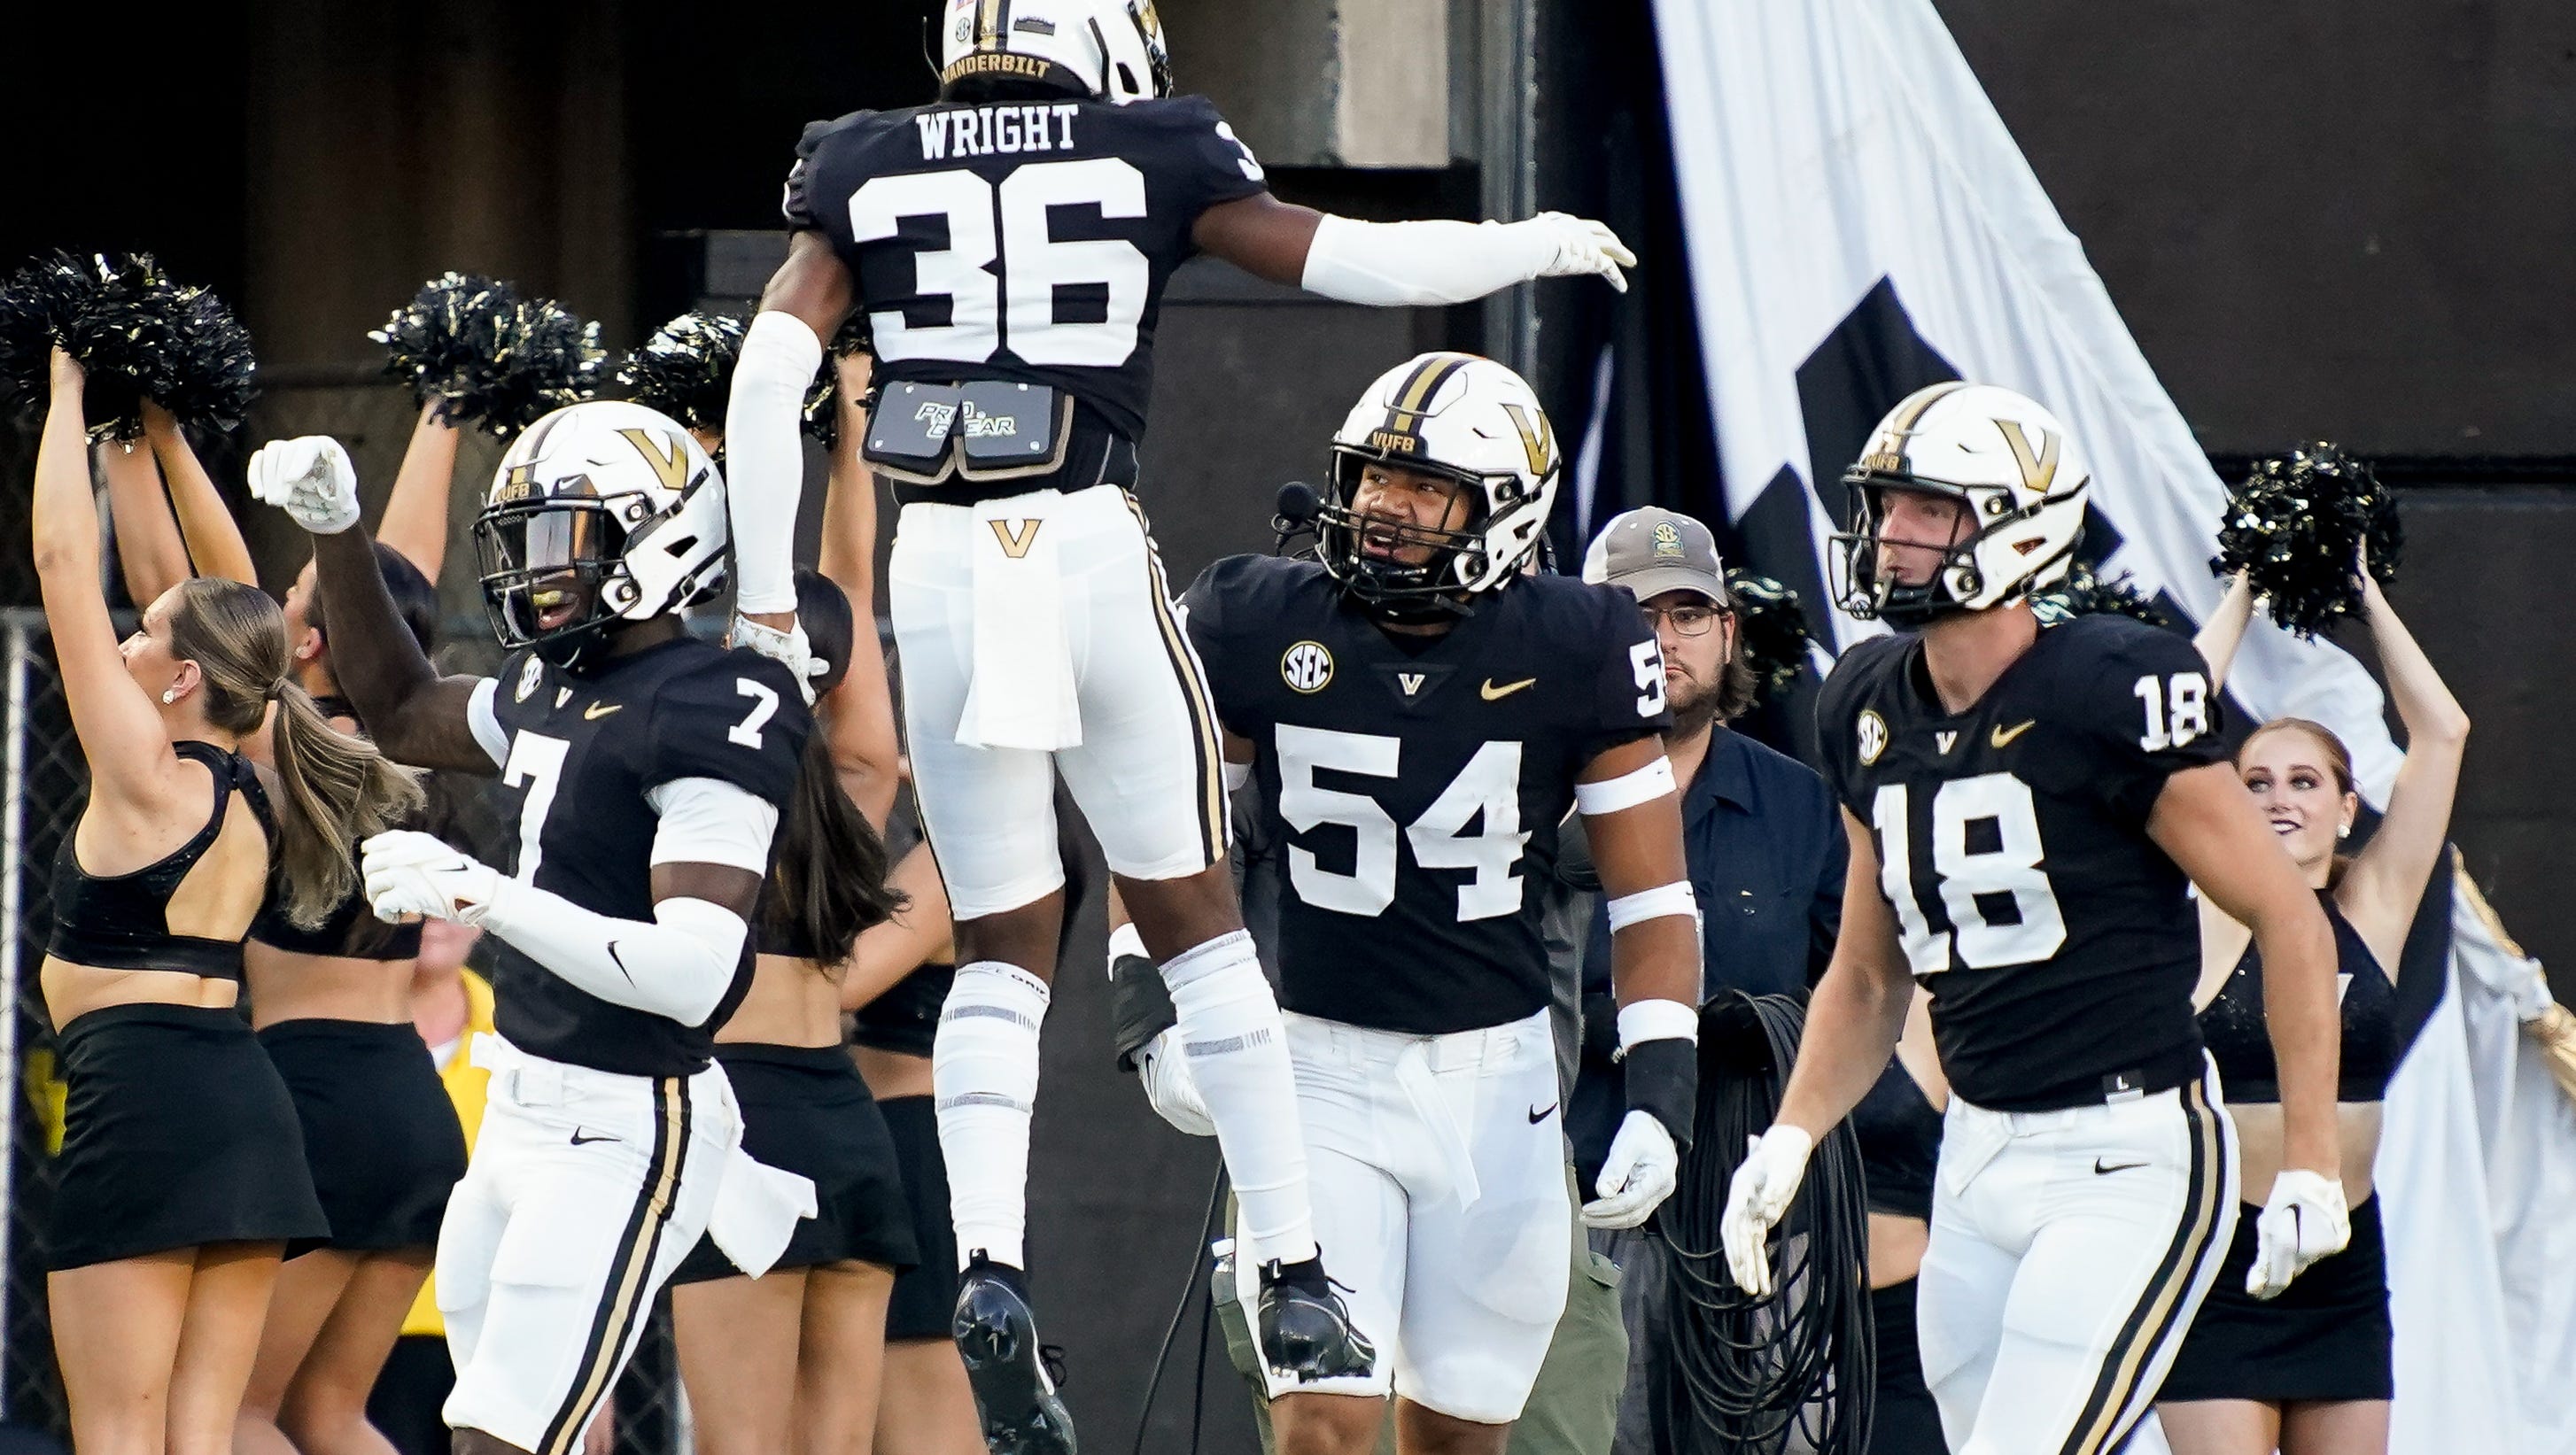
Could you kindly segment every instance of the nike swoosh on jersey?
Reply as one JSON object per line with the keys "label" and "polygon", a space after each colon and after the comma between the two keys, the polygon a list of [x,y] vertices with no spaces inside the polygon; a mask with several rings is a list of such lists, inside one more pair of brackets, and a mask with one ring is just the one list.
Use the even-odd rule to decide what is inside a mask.
{"label": "nike swoosh on jersey", "polygon": [[1529,1124],[1535,1125],[1540,1123],[1557,1110],[1557,1103],[1552,1103],[1543,1109],[1533,1109],[1528,1115]]}
{"label": "nike swoosh on jersey", "polygon": [[1479,689],[1482,699],[1489,702],[1499,700],[1512,694],[1535,685],[1537,679],[1533,677],[1497,687],[1491,678],[1484,679]]}
{"label": "nike swoosh on jersey", "polygon": [[583,715],[585,721],[594,721],[621,710],[624,704],[606,704],[594,702],[585,707]]}
{"label": "nike swoosh on jersey", "polygon": [[1993,729],[1990,737],[1991,747],[2001,750],[2036,725],[2036,719],[2024,721],[2009,728],[1998,726]]}
{"label": "nike swoosh on jersey", "polygon": [[2098,1156],[2093,1166],[2093,1171],[2097,1176],[2144,1167],[2150,1164],[2143,1161],[2122,1163],[2106,1165]]}
{"label": "nike swoosh on jersey", "polygon": [[615,1136],[608,1134],[585,1135],[582,1129],[577,1127],[570,1138],[571,1145],[577,1146],[593,1143],[620,1140]]}

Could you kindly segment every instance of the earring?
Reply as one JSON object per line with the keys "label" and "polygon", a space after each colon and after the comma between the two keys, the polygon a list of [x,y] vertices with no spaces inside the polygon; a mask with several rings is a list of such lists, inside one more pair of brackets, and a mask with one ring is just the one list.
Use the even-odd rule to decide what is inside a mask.
{"label": "earring", "polygon": [[166,689],[161,696],[162,703],[166,705],[175,704],[179,694],[175,688]]}
{"label": "earring", "polygon": [[2349,824],[2344,824],[2339,826],[2337,836],[2339,840],[2349,838],[2353,827]]}

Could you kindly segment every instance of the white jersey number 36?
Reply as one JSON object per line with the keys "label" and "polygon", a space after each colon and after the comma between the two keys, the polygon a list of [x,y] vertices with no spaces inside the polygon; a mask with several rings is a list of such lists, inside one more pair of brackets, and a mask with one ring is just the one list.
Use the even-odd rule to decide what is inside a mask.
{"label": "white jersey number 36", "polygon": [[[1934,932],[1914,895],[1908,785],[1882,784],[1871,803],[1881,854],[1881,886],[1897,915],[1902,943],[1914,974],[1925,975],[1951,969],[1952,951],[1968,969],[2035,963],[2053,955],[2066,941],[2065,923],[2049,877],[2040,866],[2044,853],[2030,788],[2006,771],[1942,782],[1933,797],[1931,839],[1939,897],[1954,931]],[[2017,921],[1990,923],[1977,901],[1980,896],[2010,895]],[[1970,849],[1970,826],[1981,821],[1994,824],[1994,848]]]}

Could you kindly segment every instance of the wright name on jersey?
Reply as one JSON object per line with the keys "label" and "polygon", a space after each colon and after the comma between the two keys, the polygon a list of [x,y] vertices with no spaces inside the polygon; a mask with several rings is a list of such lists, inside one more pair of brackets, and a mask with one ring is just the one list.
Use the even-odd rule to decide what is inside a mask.
{"label": "wright name on jersey", "polygon": [[1959,1096],[1993,1111],[2049,1110],[2164,1089],[2198,1079],[2204,1060],[2190,1000],[2199,969],[2199,937],[2186,877],[2145,831],[2162,785],[2175,772],[2225,759],[2219,700],[2189,639],[2105,613],[2047,629],[1969,711],[1946,714],[1925,677],[1919,638],[1907,633],[1864,640],[1844,653],[1823,689],[1816,712],[1828,777],[1841,801],[1874,832],[1886,892],[1913,975],[1928,989],[1940,1060]]}
{"label": "wright name on jersey", "polygon": [[1160,302],[1172,273],[1195,252],[1193,226],[1207,208],[1267,190],[1264,171],[1205,98],[1181,97],[1115,105],[1089,99],[938,104],[902,110],[860,112],[807,127],[786,185],[784,211],[791,228],[822,230],[853,276],[882,382],[952,383],[989,379],[1051,386],[1087,405],[1126,441],[1143,436]]}
{"label": "wright name on jersey", "polygon": [[[767,657],[683,636],[572,675],[523,650],[506,659],[488,694],[489,719],[477,712],[476,733],[500,767],[505,811],[514,812],[519,829],[510,869],[519,878],[604,916],[648,922],[654,919],[650,869],[659,813],[647,795],[675,780],[700,778],[731,782],[785,812],[813,723],[787,668]],[[595,998],[495,937],[497,1030],[511,1044],[532,1055],[621,1074],[657,1077],[691,1076],[709,1064],[713,1028],[727,1020],[748,989],[753,953],[747,941],[733,984],[707,1023],[695,1027]]]}
{"label": "wright name on jersey", "polygon": [[1442,636],[1402,637],[1383,631],[1314,561],[1240,555],[1211,564],[1184,597],[1188,631],[1208,672],[1219,722],[1256,745],[1257,801],[1280,885],[1276,953],[1282,1008],[1341,1023],[1427,1036],[1511,1023],[1548,1005],[1550,972],[1539,925],[1545,880],[1579,772],[1601,753],[1669,726],[1657,640],[1628,592],[1560,577],[1524,577],[1490,593]]}

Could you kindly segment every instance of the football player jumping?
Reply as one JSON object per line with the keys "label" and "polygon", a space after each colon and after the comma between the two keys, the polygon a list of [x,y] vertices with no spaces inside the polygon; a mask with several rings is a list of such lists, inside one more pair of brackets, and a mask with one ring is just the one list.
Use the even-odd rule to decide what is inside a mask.
{"label": "football player jumping", "polygon": [[[362,526],[350,462],[335,441],[315,437],[269,446],[253,464],[253,491],[310,530],[340,684],[387,753],[406,763],[499,776],[518,799],[515,870],[494,870],[422,832],[381,833],[363,846],[365,888],[379,916],[418,915],[480,925],[498,942],[497,1035],[480,1038],[470,1054],[493,1074],[482,1133],[441,1228],[434,1277],[458,1378],[444,1409],[461,1455],[570,1455],[639,1337],[653,1296],[702,1233],[711,1232],[739,1267],[765,1271],[812,1192],[740,1156],[741,1116],[723,1071],[711,1062],[712,1032],[744,997],[752,970],[747,928],[811,725],[798,685],[777,661],[691,637],[678,612],[718,584],[727,546],[723,483],[704,452],[676,422],[631,402],[596,401],[561,409],[528,427],[506,453],[473,529],[495,635],[513,651],[496,677],[440,677],[399,617]],[[743,1178],[717,1218],[717,1188],[729,1175]]]}
{"label": "football player jumping", "polygon": [[855,307],[865,313],[882,387],[865,454],[902,504],[888,578],[918,802],[957,916],[959,968],[938,1039],[933,1071],[964,1275],[955,1326],[993,1438],[1047,1451],[1070,1443],[1040,1367],[1023,1272],[1027,1143],[1062,903],[1051,790],[1059,771],[1104,849],[1124,901],[1169,980],[1242,1209],[1247,1264],[1262,1267],[1268,1362],[1301,1379],[1364,1375],[1317,1253],[1278,1010],[1253,955],[1226,872],[1224,787],[1203,674],[1179,625],[1134,497],[1159,304],[1174,269],[1198,251],[1347,302],[1394,306],[1460,303],[1542,275],[1598,274],[1620,287],[1631,256],[1601,224],[1550,213],[1515,223],[1361,223],[1277,202],[1258,162],[1204,99],[1171,97],[1168,61],[1151,0],[951,0],[942,18],[942,99],[923,108],[855,114],[807,128],[785,191],[792,246],[746,336],[731,395],[728,436],[742,554],[739,607],[783,660],[795,661],[791,593],[765,541],[792,531],[798,482],[797,408],[829,339]]}
{"label": "football player jumping", "polygon": [[2082,527],[2090,474],[2074,439],[2046,408],[2000,387],[1945,383],[1912,394],[1883,419],[1850,472],[1854,530],[1836,538],[1843,609],[1902,629],[1845,651],[1817,706],[1827,774],[1843,803],[1852,853],[1842,929],[1777,1116],[1736,1173],[1722,1227],[1735,1280],[1761,1295],[1775,1282],[1765,1237],[1792,1203],[1812,1144],[1850,1111],[1888,1063],[1917,980],[1928,990],[1939,1060],[1952,1085],[1919,1295],[1920,1352],[1950,1448],[1976,1455],[2086,1455],[2117,1448],[2154,1395],[2229,1246],[2239,1176],[2235,1138],[2192,1014],[2199,955],[2191,885],[2251,931],[2262,955],[2285,1127],[2285,1163],[2259,1225],[2265,1256],[2299,1268],[2342,1247],[2349,1233],[2334,1141],[2337,1040],[2334,939],[2315,897],[2233,777],[2205,664],[2187,639],[2108,613],[2041,630],[2026,597],[2064,577]]}
{"label": "football player jumping", "polygon": [[[1583,1219],[1596,1227],[1636,1227],[1673,1190],[1694,1102],[1700,954],[1673,779],[1659,733],[1669,722],[1658,642],[1627,590],[1527,572],[1550,514],[1561,462],[1551,427],[1526,383],[1497,362],[1434,352],[1389,371],[1371,386],[1334,437],[1332,483],[1319,517],[1320,561],[1239,555],[1213,564],[1184,597],[1187,628],[1210,672],[1230,773],[1257,783],[1258,807],[1283,850],[1253,872],[1279,874],[1278,970],[1318,1228],[1361,1332],[1392,1366],[1300,1385],[1271,1374],[1272,1418],[1282,1455],[1352,1455],[1373,1449],[1392,1392],[1402,1450],[1500,1453],[1528,1396],[1564,1305],[1572,1235],[1540,905],[1558,824],[1579,808],[1608,901],[1629,1105]],[[1188,1086],[1204,1063],[1185,1023],[1163,1034],[1141,1059],[1158,1108],[1189,1105]]]}

